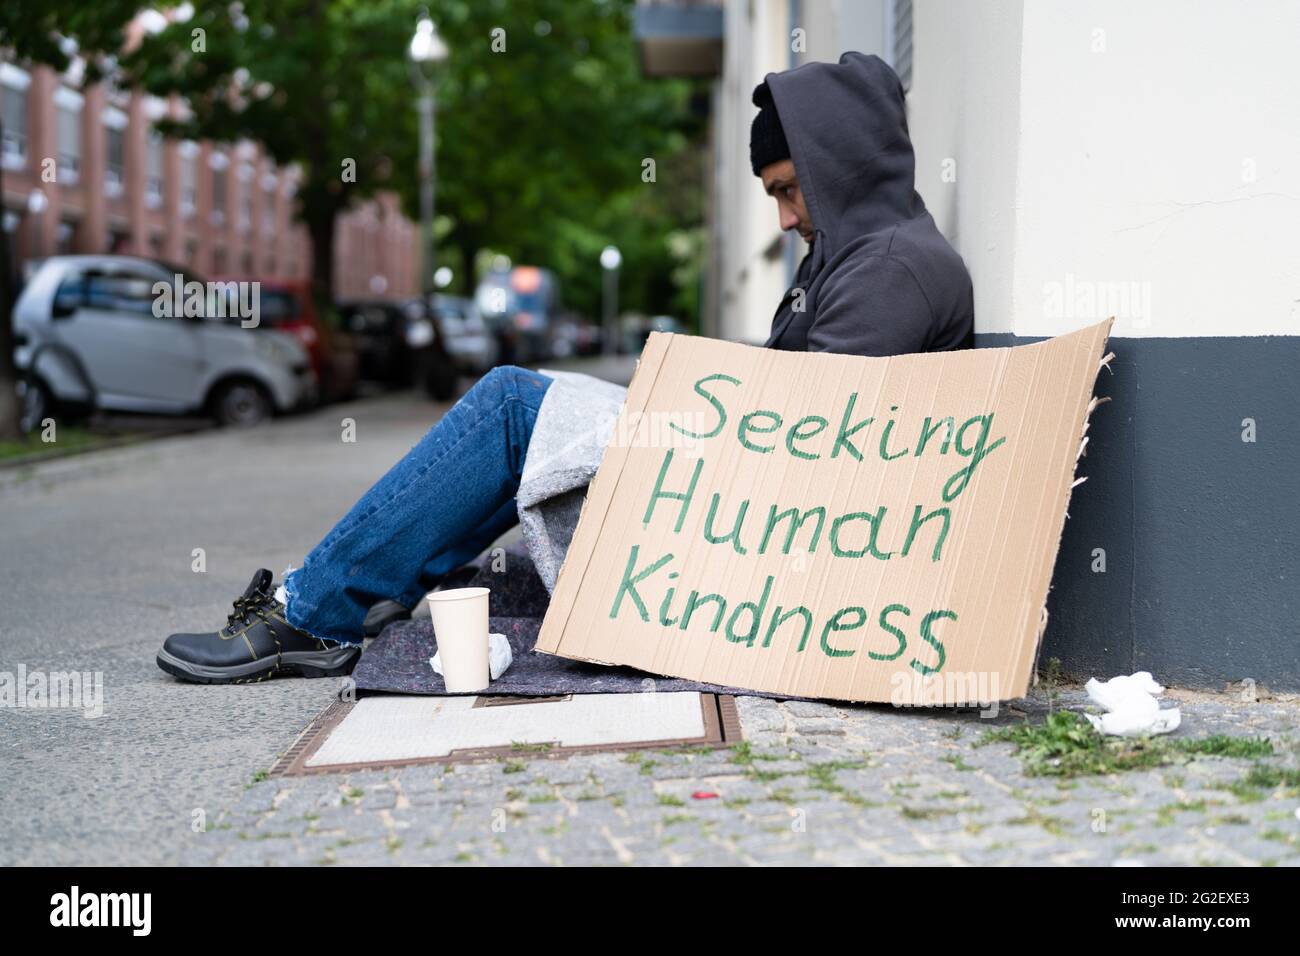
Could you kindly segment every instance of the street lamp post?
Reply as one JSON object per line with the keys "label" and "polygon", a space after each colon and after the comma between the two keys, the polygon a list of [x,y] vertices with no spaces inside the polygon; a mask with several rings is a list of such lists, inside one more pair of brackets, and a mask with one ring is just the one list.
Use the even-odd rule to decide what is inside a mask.
{"label": "street lamp post", "polygon": [[27,209],[32,215],[33,234],[32,239],[32,249],[28,259],[38,259],[45,256],[45,251],[43,247],[44,236],[42,223],[43,215],[49,204],[49,200],[41,189],[35,187],[29,195],[27,201]]}
{"label": "street lamp post", "polygon": [[618,285],[618,273],[621,263],[621,253],[616,246],[608,245],[601,251],[600,260],[604,275],[603,280],[602,351],[604,355],[614,355],[617,351],[615,333]]}
{"label": "street lamp post", "polygon": [[419,164],[420,186],[420,208],[422,240],[422,288],[426,296],[432,296],[435,286],[434,281],[436,246],[433,229],[435,194],[435,92],[437,67],[447,59],[448,51],[426,11],[422,13],[408,48],[408,55],[412,80],[420,94],[417,104],[420,122]]}

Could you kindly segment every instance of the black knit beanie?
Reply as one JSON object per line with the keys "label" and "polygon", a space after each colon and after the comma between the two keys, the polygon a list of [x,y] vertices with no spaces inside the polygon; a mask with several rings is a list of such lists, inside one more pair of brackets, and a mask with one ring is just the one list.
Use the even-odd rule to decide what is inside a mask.
{"label": "black knit beanie", "polygon": [[754,117],[751,127],[750,149],[752,166],[754,175],[760,175],[762,168],[779,161],[792,158],[777,110],[767,83],[763,81],[754,89],[752,103],[759,108],[759,113]]}

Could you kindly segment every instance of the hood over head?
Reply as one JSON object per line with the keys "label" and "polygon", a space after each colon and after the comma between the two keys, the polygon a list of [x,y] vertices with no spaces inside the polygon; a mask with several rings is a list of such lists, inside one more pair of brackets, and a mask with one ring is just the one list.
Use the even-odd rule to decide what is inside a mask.
{"label": "hood over head", "polygon": [[915,161],[906,123],[904,91],[896,73],[880,58],[849,51],[835,64],[815,62],[764,77],[777,109],[816,236],[818,259],[824,260],[856,238],[922,214],[926,209],[914,186]]}

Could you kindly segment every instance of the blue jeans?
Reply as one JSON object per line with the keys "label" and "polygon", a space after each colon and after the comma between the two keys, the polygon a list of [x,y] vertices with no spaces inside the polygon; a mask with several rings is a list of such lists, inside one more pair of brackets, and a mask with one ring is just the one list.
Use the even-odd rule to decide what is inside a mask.
{"label": "blue jeans", "polygon": [[533,427],[551,377],[514,366],[498,366],[481,378],[411,450],[366,493],[307,556],[302,566],[285,576],[286,619],[319,639],[358,645],[364,638],[363,623],[369,608],[383,598],[413,607],[440,577],[478,556],[494,539],[517,523],[515,500]]}

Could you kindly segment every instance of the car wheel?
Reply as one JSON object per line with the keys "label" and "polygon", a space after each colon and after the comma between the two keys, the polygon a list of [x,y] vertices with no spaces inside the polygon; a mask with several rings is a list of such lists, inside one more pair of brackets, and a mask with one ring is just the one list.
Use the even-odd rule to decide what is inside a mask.
{"label": "car wheel", "polygon": [[258,384],[248,380],[238,380],[222,384],[214,395],[212,406],[214,418],[222,427],[245,427],[257,424],[270,418],[272,411],[271,402],[265,390]]}
{"label": "car wheel", "polygon": [[19,405],[19,428],[22,433],[27,434],[37,430],[46,418],[52,417],[53,403],[49,392],[42,383],[35,379],[24,376],[17,382],[17,394]]}

